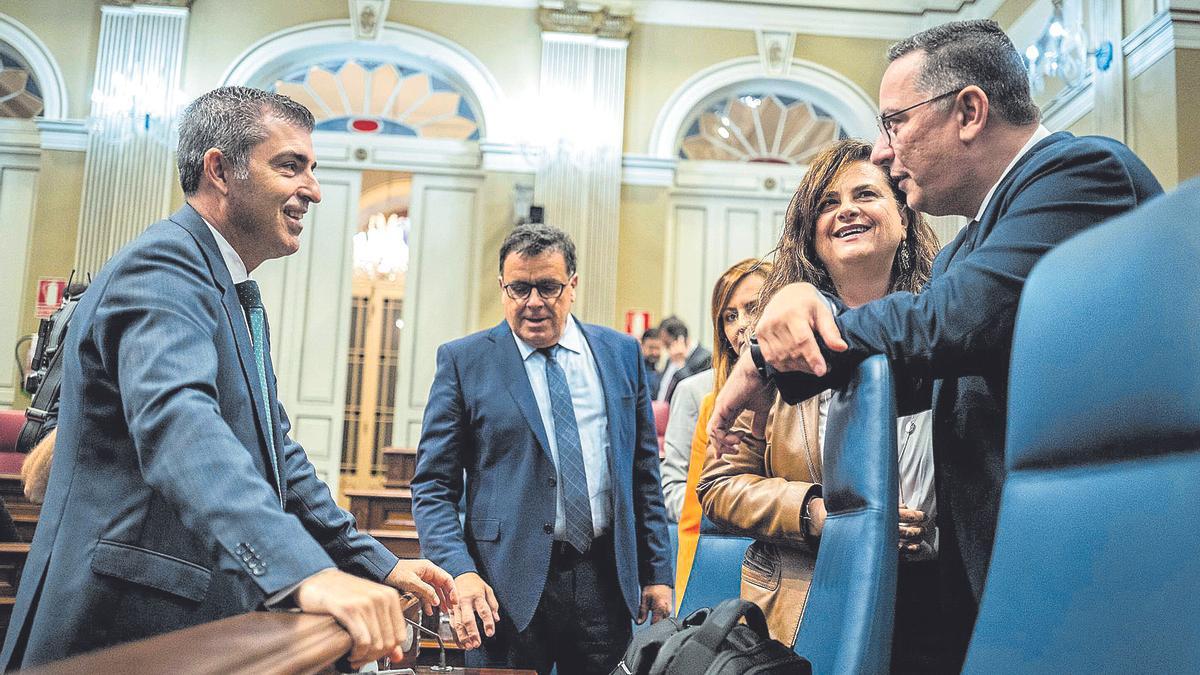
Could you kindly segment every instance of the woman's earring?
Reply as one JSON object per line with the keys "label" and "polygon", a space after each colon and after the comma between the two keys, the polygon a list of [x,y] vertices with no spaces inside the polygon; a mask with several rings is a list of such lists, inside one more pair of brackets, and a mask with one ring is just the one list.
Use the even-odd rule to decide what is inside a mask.
{"label": "woman's earring", "polygon": [[909,250],[903,241],[901,244],[899,260],[899,264],[901,271],[906,272],[911,269],[911,260]]}

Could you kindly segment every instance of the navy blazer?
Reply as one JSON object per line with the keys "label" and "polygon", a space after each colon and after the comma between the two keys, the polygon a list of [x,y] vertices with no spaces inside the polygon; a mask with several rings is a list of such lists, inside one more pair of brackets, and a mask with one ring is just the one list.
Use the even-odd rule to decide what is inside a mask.
{"label": "navy blazer", "polygon": [[[444,344],[437,351],[437,368],[425,412],[412,488],[415,518],[423,554],[454,576],[476,571],[493,588],[500,606],[520,631],[527,627],[542,595],[549,567],[556,510],[556,471],[533,391],[509,324],[505,321],[490,329]],[[660,484],[658,448],[645,369],[637,340],[608,328],[578,323],[593,354],[603,386],[610,443],[609,465],[613,503],[613,535],[620,588],[631,615],[636,614],[643,585],[673,584],[666,518]],[[459,503],[464,491],[465,474],[465,519],[460,522]]]}
{"label": "navy blazer", "polygon": [[334,564],[374,580],[383,580],[398,560],[375,540],[356,531],[352,517],[336,505],[326,485],[318,479],[302,448],[290,438],[290,421],[276,399],[275,374],[267,367],[274,440],[270,444],[250,337],[234,285],[211,232],[195,210],[186,206],[169,218],[153,225],[104,265],[79,304],[68,331],[58,437],[46,497],[19,589],[0,664],[5,669],[32,666],[108,645],[146,637],[260,608],[265,599]]}
{"label": "navy blazer", "polygon": [[[920,294],[896,293],[838,315],[837,324],[850,349],[842,353],[824,352],[830,372],[824,379],[784,372],[775,377],[784,398],[792,403],[839,382],[868,354],[886,353],[897,375],[898,387],[908,386],[899,404],[903,413],[932,407],[941,561],[944,575],[976,601],[982,592],[995,531],[1002,483],[1005,477],[1004,442],[1009,356],[1018,300],[1026,277],[1042,255],[1069,237],[1130,209],[1163,192],[1159,183],[1144,164],[1122,143],[1103,137],[1078,137],[1059,131],[1036,144],[1001,181],[981,219],[964,228],[936,257],[930,282]],[[1071,345],[1062,345],[1064,358],[1070,358]]]}

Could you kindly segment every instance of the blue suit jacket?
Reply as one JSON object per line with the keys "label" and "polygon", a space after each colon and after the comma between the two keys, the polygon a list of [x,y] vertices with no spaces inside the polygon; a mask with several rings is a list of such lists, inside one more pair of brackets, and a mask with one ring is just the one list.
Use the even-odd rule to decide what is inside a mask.
{"label": "blue suit jacket", "polygon": [[[335,563],[362,576],[381,581],[397,559],[373,539],[356,531],[352,517],[337,507],[300,446],[289,438],[290,420],[276,401],[274,373],[268,369],[274,441],[269,443],[252,346],[234,286],[211,232],[190,205],[152,226],[112,258],[94,280],[72,319],[66,344],[59,431],[46,499],[23,575],[0,663],[5,669],[31,665],[256,609],[266,598]],[[280,475],[275,475],[268,452],[275,455]]]}
{"label": "blue suit jacket", "polygon": [[[900,396],[902,413],[932,407],[940,544],[939,556],[945,581],[971,612],[981,593],[991,551],[1005,471],[1004,440],[1009,358],[1017,305],[1024,281],[1041,256],[1068,237],[1131,209],[1163,191],[1151,172],[1126,146],[1104,137],[1078,137],[1059,131],[1036,144],[1001,181],[980,220],[963,229],[936,257],[930,282],[920,294],[896,293],[838,315],[837,324],[850,349],[842,353],[824,352],[831,371],[824,379],[786,372],[775,377],[785,400],[798,401],[852,373],[854,365],[870,354],[886,353],[896,371],[898,387],[909,386]],[[1063,344],[1063,358],[1070,358],[1071,345]],[[969,630],[971,621],[958,622]]]}
{"label": "blue suit jacket", "polygon": [[[509,325],[504,321],[493,328],[442,345],[437,351],[437,369],[425,412],[416,473],[412,485],[415,517],[423,554],[455,576],[476,571],[494,590],[501,608],[521,631],[529,624],[544,589],[549,566],[556,510],[555,468],[533,391]],[[609,467],[613,499],[613,533],[620,588],[631,614],[637,613],[642,585],[673,584],[666,519],[659,479],[657,442],[645,370],[637,340],[607,328],[579,323],[596,362],[604,390],[610,440]],[[464,491],[465,470],[466,520],[460,521],[458,505]]]}

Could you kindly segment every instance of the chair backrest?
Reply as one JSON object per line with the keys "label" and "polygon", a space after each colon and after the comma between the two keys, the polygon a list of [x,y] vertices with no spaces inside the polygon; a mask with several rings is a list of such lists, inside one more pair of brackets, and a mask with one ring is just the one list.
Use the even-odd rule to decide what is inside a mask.
{"label": "chair backrest", "polygon": [[655,423],[656,434],[659,446],[660,455],[661,457],[664,449],[664,439],[668,423],[670,409],[670,405],[667,401],[652,400],[652,407]]}
{"label": "chair backrest", "polygon": [[815,673],[885,673],[889,667],[894,613],[898,555],[898,500],[896,410],[891,369],[886,357],[877,354],[863,361],[847,386],[833,397],[828,417],[823,470],[823,495],[829,515],[824,527],[812,583],[794,651],[809,660]]}
{"label": "chair backrest", "polygon": [[1028,277],[1019,306],[1012,351],[1006,447],[1007,472],[992,559],[965,668],[972,672],[1200,672],[1200,354],[1200,231],[1194,222],[1200,210],[1200,182],[1192,181],[1176,192],[1073,238],[1045,256]]}
{"label": "chair backrest", "polygon": [[726,533],[707,518],[703,517],[691,570],[684,596],[680,603],[678,615],[683,618],[696,609],[715,606],[725,599],[740,597],[741,567],[744,554],[749,545],[753,542],[753,538]]}
{"label": "chair backrest", "polygon": [[25,416],[23,411],[19,410],[0,410],[0,452],[15,452],[19,435],[25,421]]}

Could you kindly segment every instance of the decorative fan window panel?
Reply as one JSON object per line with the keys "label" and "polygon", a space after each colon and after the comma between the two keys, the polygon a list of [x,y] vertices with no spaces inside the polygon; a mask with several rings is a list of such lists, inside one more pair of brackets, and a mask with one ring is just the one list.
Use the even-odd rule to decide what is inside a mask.
{"label": "decorative fan window panel", "polygon": [[725,96],[700,108],[694,113],[680,144],[679,158],[689,160],[710,160],[801,165],[806,165],[825,143],[847,136],[841,125],[827,112],[808,101],[776,93],[756,92]]}
{"label": "decorative fan window panel", "polygon": [[40,87],[31,73],[31,69],[17,53],[6,43],[0,42],[0,118],[10,118],[29,119],[37,116],[43,112],[43,99]]}
{"label": "decorative fan window panel", "polygon": [[317,130],[328,131],[470,141],[479,140],[478,117],[465,91],[448,80],[432,73],[401,64],[352,58],[308,65],[290,73],[275,83],[275,92],[288,96],[308,107],[315,117]]}

